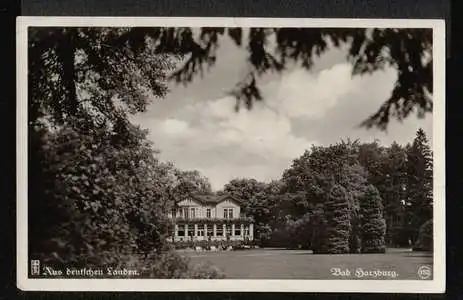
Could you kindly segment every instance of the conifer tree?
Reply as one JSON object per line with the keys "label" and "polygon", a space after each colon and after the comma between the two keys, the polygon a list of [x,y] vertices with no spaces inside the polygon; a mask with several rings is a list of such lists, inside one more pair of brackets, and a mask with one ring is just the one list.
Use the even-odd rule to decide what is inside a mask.
{"label": "conifer tree", "polygon": [[349,246],[351,230],[350,215],[350,211],[347,192],[344,187],[338,184],[335,184],[328,195],[328,199],[325,205],[325,212],[327,221],[326,236],[327,237],[326,244],[326,252],[336,254],[345,253],[349,253]]}
{"label": "conifer tree", "polygon": [[385,238],[386,226],[383,214],[383,209],[382,202],[378,190],[373,185],[369,185],[366,190],[361,200],[360,204],[362,235],[362,253],[385,253]]}
{"label": "conifer tree", "polygon": [[417,132],[414,140],[412,144],[408,149],[407,154],[407,181],[406,224],[412,244],[416,242],[419,230],[424,223],[432,218],[432,182],[433,178],[432,173],[432,154],[425,131],[420,128]]}

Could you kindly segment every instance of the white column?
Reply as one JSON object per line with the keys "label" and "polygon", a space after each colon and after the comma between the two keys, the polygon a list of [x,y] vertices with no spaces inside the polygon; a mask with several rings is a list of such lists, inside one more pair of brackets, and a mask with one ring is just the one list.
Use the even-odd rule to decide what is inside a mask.
{"label": "white column", "polygon": [[208,240],[207,231],[207,224],[204,224],[204,234],[203,238],[204,240]]}
{"label": "white column", "polygon": [[226,237],[226,224],[223,224],[223,237]]}
{"label": "white column", "polygon": [[184,227],[184,231],[185,229],[184,234],[185,234],[184,239],[187,240],[189,239],[188,234],[188,224],[185,224]]}
{"label": "white column", "polygon": [[198,224],[195,223],[194,226],[194,239],[197,239],[198,235]]}
{"label": "white column", "polygon": [[177,224],[175,224],[174,228],[175,226],[174,231],[174,236],[177,237],[178,235],[178,230],[179,228]]}
{"label": "white column", "polygon": [[235,225],[233,222],[232,227],[232,232],[231,236],[234,237],[235,237]]}
{"label": "white column", "polygon": [[213,237],[215,238],[217,235],[217,225],[215,224],[213,224]]}
{"label": "white column", "polygon": [[253,240],[253,235],[254,237],[253,231],[253,227],[254,229],[252,222],[249,226],[249,236],[250,240]]}
{"label": "white column", "polygon": [[240,233],[243,240],[244,238],[244,224],[241,224],[241,228]]}

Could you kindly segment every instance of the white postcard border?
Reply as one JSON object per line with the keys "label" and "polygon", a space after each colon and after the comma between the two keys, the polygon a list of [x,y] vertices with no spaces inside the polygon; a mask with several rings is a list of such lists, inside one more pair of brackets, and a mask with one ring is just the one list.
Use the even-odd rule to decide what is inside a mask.
{"label": "white postcard border", "polygon": [[[17,285],[19,289],[27,291],[139,291],[179,292],[183,291],[196,292],[200,291],[211,292],[363,292],[394,293],[445,293],[445,62],[446,58],[445,47],[445,20],[391,19],[302,19],[280,18],[197,18],[157,17],[17,17],[17,40],[17,158]],[[28,131],[27,120],[27,76],[28,72],[27,59],[27,28],[33,26],[76,26],[89,27],[152,26],[175,27],[179,26],[198,27],[314,27],[346,28],[350,27],[361,28],[433,28],[433,89],[434,105],[433,109],[434,201],[433,213],[434,229],[433,280],[257,280],[166,279],[28,279],[28,245],[27,232],[28,224],[27,211],[28,207],[27,152],[28,147],[27,142]]]}

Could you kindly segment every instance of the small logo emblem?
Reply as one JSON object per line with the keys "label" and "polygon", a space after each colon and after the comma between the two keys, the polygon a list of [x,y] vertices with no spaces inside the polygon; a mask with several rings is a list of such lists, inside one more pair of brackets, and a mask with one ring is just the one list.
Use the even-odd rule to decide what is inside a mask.
{"label": "small logo emblem", "polygon": [[40,275],[40,260],[31,260],[31,275]]}
{"label": "small logo emblem", "polygon": [[430,267],[428,266],[421,266],[418,270],[418,275],[420,279],[427,279],[431,277],[432,271]]}

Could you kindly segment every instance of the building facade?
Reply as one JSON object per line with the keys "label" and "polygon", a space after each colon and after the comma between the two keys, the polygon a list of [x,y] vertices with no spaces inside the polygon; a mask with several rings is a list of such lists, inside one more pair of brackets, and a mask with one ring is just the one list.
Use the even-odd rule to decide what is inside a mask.
{"label": "building facade", "polygon": [[168,215],[172,219],[173,227],[170,239],[175,242],[186,241],[251,241],[254,239],[253,224],[250,218],[248,218],[241,212],[240,201],[230,196],[192,196],[177,203],[176,206]]}

